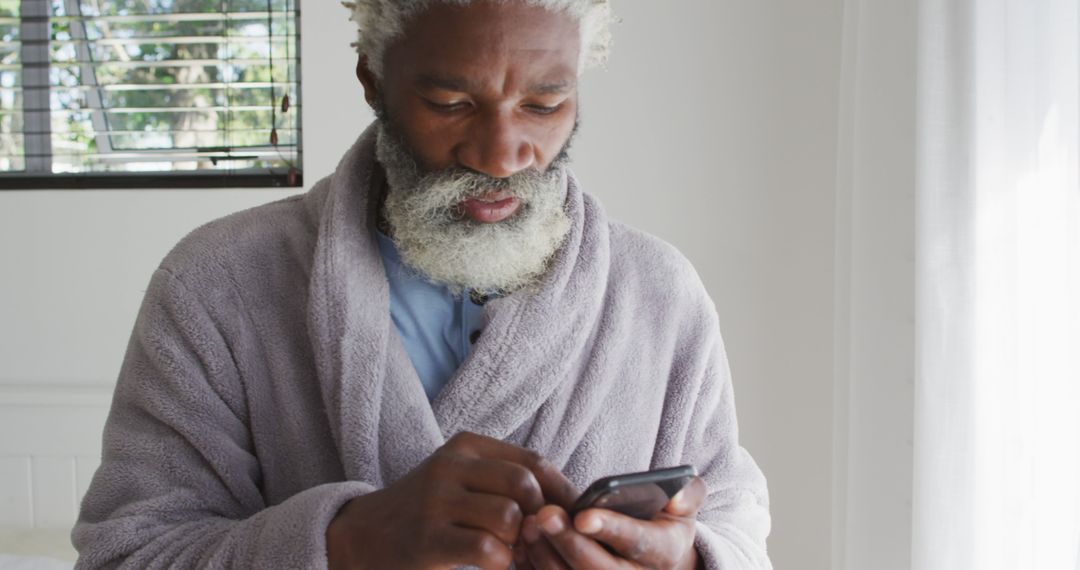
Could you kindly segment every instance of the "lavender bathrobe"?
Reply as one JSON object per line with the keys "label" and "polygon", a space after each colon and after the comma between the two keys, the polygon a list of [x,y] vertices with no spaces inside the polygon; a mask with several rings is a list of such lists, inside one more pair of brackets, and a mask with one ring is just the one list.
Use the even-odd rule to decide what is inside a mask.
{"label": "lavender bathrobe", "polygon": [[699,514],[697,545],[709,569],[770,569],[764,543],[770,527],[765,478],[746,451],[739,446],[731,380],[714,307],[693,268],[675,249],[655,238],[608,220],[596,200],[582,192],[571,175],[565,175],[566,209],[574,225],[539,290],[490,301],[484,308],[485,328],[472,353],[431,405],[390,318],[388,285],[373,233],[375,214],[370,181],[374,160],[373,129],[369,129],[346,154],[335,172],[304,194],[241,212],[203,226],[181,241],[153,274],[126,353],[105,431],[103,460],[84,499],[73,537],[81,568],[110,567],[325,568],[324,532],[333,515],[350,499],[396,482],[458,431],[477,432],[533,449],[550,459],[581,489],[600,476],[687,463],[695,465],[709,488],[708,500]]}

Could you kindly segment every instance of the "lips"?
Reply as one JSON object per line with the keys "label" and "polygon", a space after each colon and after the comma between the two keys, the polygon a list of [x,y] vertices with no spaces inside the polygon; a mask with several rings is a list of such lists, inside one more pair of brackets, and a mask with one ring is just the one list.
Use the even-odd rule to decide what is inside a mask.
{"label": "lips", "polygon": [[512,196],[508,191],[502,190],[504,191],[493,192],[480,196],[471,198],[482,203],[494,203],[503,201],[512,197]]}
{"label": "lips", "polygon": [[477,222],[484,223],[496,223],[512,217],[520,208],[520,199],[510,196],[508,192],[501,191],[466,200],[460,204],[464,215]]}

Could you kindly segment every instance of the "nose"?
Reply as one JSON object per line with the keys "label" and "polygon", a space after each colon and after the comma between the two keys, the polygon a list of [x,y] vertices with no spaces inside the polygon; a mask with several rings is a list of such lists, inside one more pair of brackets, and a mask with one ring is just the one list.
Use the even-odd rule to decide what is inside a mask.
{"label": "nose", "polygon": [[516,121],[511,112],[498,111],[494,110],[476,118],[466,133],[465,139],[458,148],[456,159],[461,166],[497,178],[506,178],[533,166],[535,159],[534,149],[524,128]]}

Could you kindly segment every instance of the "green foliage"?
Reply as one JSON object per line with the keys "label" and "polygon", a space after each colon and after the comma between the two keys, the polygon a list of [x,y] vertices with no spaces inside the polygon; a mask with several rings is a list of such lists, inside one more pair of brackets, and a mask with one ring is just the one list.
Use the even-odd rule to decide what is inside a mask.
{"label": "green foliage", "polygon": [[[51,0],[54,16],[50,23],[52,66],[53,151],[56,162],[68,161],[75,170],[146,168],[146,164],[100,163],[87,155],[98,153],[232,148],[236,154],[250,154],[253,147],[269,148],[271,128],[277,127],[281,155],[290,156],[299,138],[299,98],[295,36],[298,24],[291,15],[276,14],[268,23],[265,0],[99,0],[82,2],[82,13],[65,13],[63,0]],[[98,18],[102,16],[139,16],[207,13],[207,19],[172,21],[166,18],[119,21]],[[245,163],[222,161],[217,167],[234,169],[247,166],[284,166],[275,152],[273,158]],[[17,16],[20,0],[0,0],[0,17]],[[288,93],[292,106],[287,113],[280,112],[281,97]],[[287,11],[287,0],[272,0],[273,10]],[[0,36],[11,33],[11,26],[0,25]],[[199,167],[215,168],[208,160],[199,160]],[[0,133],[8,131],[10,122],[0,122]],[[233,18],[220,18],[224,8]]]}
{"label": "green foliage", "polygon": [[21,0],[0,0],[0,17],[16,17],[19,15],[20,3]]}

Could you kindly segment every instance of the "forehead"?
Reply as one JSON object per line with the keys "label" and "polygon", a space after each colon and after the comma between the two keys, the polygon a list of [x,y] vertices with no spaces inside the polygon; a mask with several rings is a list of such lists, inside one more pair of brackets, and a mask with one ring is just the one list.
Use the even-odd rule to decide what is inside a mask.
{"label": "forehead", "polygon": [[387,50],[384,63],[386,77],[411,80],[427,77],[462,78],[473,84],[510,83],[527,81],[556,83],[576,78],[580,41],[578,22],[567,14],[529,5],[520,0],[499,1],[481,0],[464,6],[436,3],[408,23],[401,38]]}

